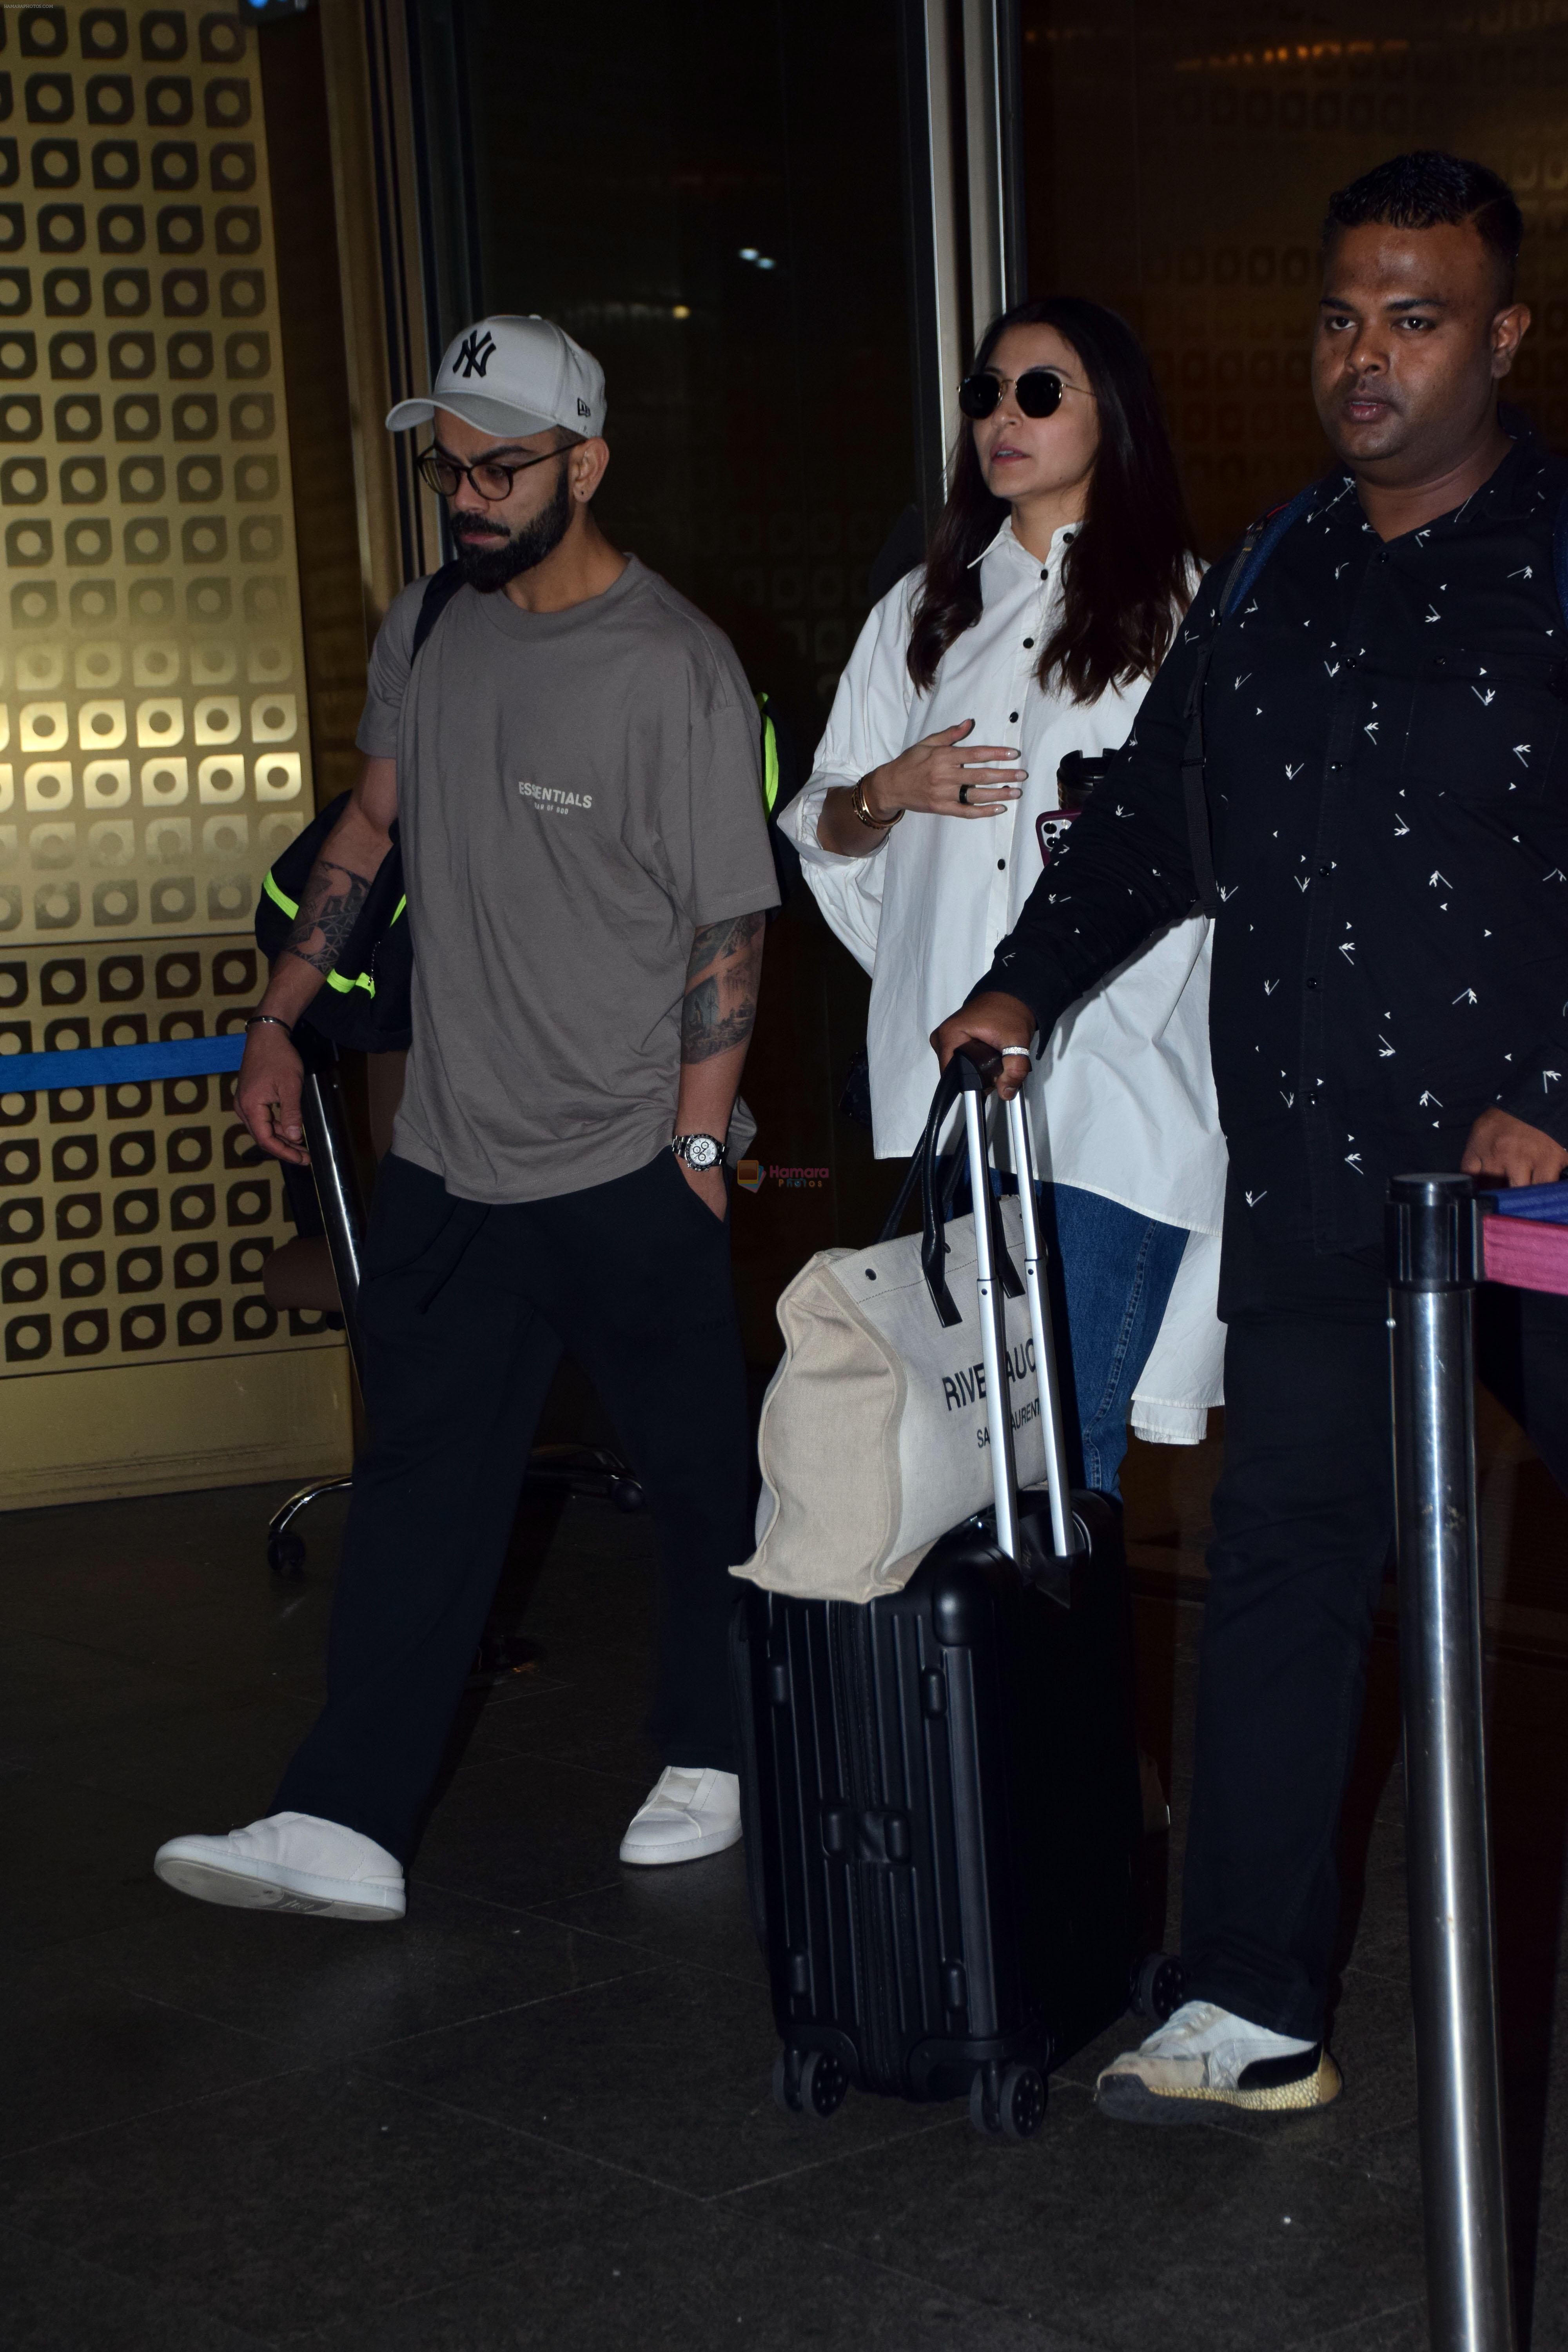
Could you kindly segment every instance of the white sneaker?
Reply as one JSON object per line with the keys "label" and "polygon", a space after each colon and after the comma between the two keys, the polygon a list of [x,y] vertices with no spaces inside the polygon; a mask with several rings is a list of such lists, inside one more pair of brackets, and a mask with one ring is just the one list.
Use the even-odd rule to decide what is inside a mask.
{"label": "white sneaker", "polygon": [[713,1769],[667,1768],[630,1824],[619,1848],[619,1860],[630,1864],[655,1865],[680,1863],[727,1849],[741,1841],[740,1783],[736,1774]]}
{"label": "white sneaker", "polygon": [[1151,2123],[1195,2121],[1201,2105],[1217,2103],[1249,2111],[1302,2111],[1328,2105],[1342,2088],[1340,2072],[1321,2042],[1307,2042],[1259,2027],[1213,2004],[1195,2000],[1186,2002],[1136,2050],[1121,2054],[1097,2079],[1096,2105],[1114,2119]]}
{"label": "white sneaker", "polygon": [[405,1876],[394,1855],[363,1834],[321,1818],[288,1811],[222,1836],[184,1835],[167,1842],[154,1856],[154,1874],[176,1890],[214,1904],[370,1921],[384,1921],[405,1916]]}

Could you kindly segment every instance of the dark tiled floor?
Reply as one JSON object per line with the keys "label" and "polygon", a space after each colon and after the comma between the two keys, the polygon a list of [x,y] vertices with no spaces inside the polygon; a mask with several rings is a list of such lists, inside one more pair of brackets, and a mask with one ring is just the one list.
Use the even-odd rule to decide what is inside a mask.
{"label": "dark tiled floor", "polygon": [[[152,1879],[151,1853],[174,1830],[228,1826],[258,1813],[315,1700],[337,1528],[330,1504],[318,1514],[306,1580],[275,1586],[258,1562],[269,1492],[239,1491],[12,1517],[0,1523],[4,2082],[0,2103],[0,2338],[16,2352],[223,2352],[287,2345],[353,2352],[600,2352],[600,2347],[840,2347],[868,2352],[1417,2351],[1425,2337],[1392,1647],[1380,1642],[1347,1843],[1352,1921],[1335,2037],[1349,2087],[1338,2107],[1290,2126],[1233,2118],[1178,2136],[1117,2129],[1093,2114],[1089,2087],[1122,2028],[1063,2067],[1040,2139],[1019,2150],[977,2140],[962,2113],[852,2099],[826,2127],[780,2115],[768,2095],[774,2039],[737,1853],[670,1874],[621,1871],[615,1846],[655,1767],[637,1731],[648,1641],[647,1528],[582,1501],[525,1525],[508,1603],[544,1648],[541,1663],[467,1707],[462,1748],[423,1845],[403,1927],[359,1927],[219,1910],[181,1900]],[[1568,2089],[1553,2029],[1566,2001],[1557,1921],[1568,1782],[1568,1675],[1514,1641],[1494,1670],[1501,1932],[1518,2263],[1533,2352],[1568,2347]],[[1167,1769],[1176,1820],[1166,1867],[1173,1894],[1185,1801],[1197,1607],[1190,1594],[1207,1489],[1193,1455],[1168,1493],[1145,1455],[1134,1510],[1145,1736]]]}

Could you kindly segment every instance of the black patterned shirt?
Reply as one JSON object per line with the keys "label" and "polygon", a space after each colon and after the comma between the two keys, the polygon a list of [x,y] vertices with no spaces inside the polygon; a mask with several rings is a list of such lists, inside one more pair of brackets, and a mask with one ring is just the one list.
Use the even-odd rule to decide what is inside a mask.
{"label": "black patterned shirt", "polygon": [[[1205,695],[1206,779],[1218,890],[1209,1019],[1218,1099],[1231,1161],[1228,1214],[1256,1218],[1261,1239],[1321,1252],[1363,1249],[1379,1242],[1385,1179],[1393,1172],[1457,1167],[1474,1119],[1494,1103],[1568,1145],[1568,635],[1553,578],[1552,535],[1564,475],[1539,448],[1518,445],[1462,509],[1384,544],[1367,523],[1350,476],[1331,476],[1279,543],[1251,593],[1220,626]],[[1188,686],[1231,562],[1216,563],[1141,709],[1124,757],[1076,824],[981,982],[1027,1002],[1044,1035],[1082,992],[1192,904],[1195,890],[1181,779]]]}

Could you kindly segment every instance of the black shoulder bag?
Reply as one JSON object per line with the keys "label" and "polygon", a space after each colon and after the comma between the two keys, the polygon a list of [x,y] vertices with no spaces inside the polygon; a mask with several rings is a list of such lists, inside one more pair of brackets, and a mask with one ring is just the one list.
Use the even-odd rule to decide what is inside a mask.
{"label": "black shoulder bag", "polygon": [[[397,825],[391,828],[392,846],[372,883],[349,940],[305,1019],[307,1025],[340,1047],[376,1052],[404,1049],[410,1044],[412,950]],[[265,877],[255,919],[255,938],[270,964],[286,946],[310,872],[352,796],[346,792],[333,799],[281,854]],[[429,576],[415,628],[410,666],[464,580],[461,566],[454,562]]]}

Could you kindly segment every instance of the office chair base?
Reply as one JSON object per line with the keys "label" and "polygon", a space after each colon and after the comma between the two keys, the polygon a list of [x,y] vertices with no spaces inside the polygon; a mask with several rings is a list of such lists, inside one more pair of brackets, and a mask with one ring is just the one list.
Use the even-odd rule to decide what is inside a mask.
{"label": "office chair base", "polygon": [[563,1486],[574,1496],[611,1500],[618,1509],[629,1513],[641,1509],[646,1498],[642,1485],[617,1455],[607,1448],[583,1444],[548,1444],[536,1447],[531,1454],[525,1482],[528,1486]]}
{"label": "office chair base", "polygon": [[295,1577],[302,1575],[306,1556],[306,1547],[302,1537],[294,1531],[292,1522],[306,1507],[322,1495],[348,1490],[353,1482],[348,1475],[311,1482],[290,1496],[269,1519],[267,1536],[267,1557],[269,1569],[274,1575]]}
{"label": "office chair base", "polygon": [[[641,1484],[614,1453],[605,1448],[575,1444],[549,1444],[537,1448],[531,1456],[525,1483],[531,1486],[564,1486],[572,1495],[612,1501],[619,1510],[629,1513],[642,1508],[646,1498]],[[307,1554],[304,1538],[293,1528],[296,1517],[321,1496],[352,1488],[352,1476],[343,1475],[314,1481],[293,1494],[272,1517],[267,1530],[267,1559],[272,1574],[293,1578],[302,1575]]]}

